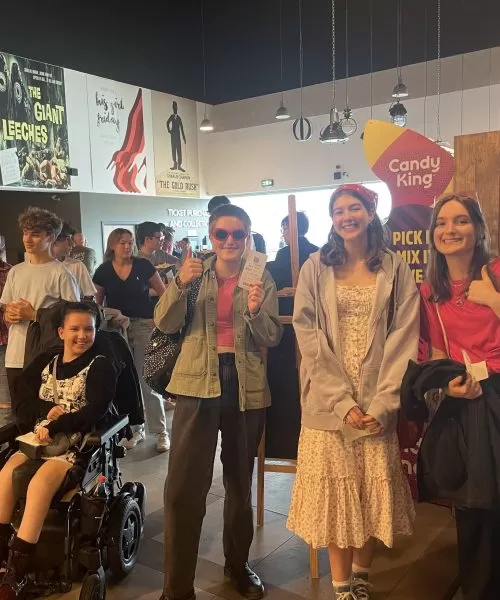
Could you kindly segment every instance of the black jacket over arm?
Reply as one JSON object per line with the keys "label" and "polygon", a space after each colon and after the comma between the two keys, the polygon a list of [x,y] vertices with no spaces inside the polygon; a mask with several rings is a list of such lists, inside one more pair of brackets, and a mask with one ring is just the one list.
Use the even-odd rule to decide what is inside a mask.
{"label": "black jacket over arm", "polygon": [[[422,441],[418,457],[417,472],[419,499],[425,501],[451,500],[459,507],[491,509],[500,509],[500,374],[493,374],[489,379],[481,382],[483,393],[481,397],[475,400],[460,399],[446,396],[429,424]],[[429,415],[423,394],[432,389],[446,387],[451,380],[460,375],[465,375],[465,365],[445,359],[418,365],[411,360],[401,386],[401,406],[409,420],[418,420]]]}

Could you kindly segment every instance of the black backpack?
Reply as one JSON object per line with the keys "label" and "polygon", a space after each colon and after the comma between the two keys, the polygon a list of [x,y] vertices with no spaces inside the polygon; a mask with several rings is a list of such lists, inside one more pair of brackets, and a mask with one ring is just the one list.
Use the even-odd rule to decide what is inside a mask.
{"label": "black backpack", "polygon": [[148,386],[154,391],[165,397],[167,396],[166,389],[170,381],[175,364],[180,352],[183,338],[189,325],[193,318],[196,304],[202,281],[201,277],[194,281],[188,293],[187,304],[187,312],[185,324],[182,331],[174,334],[165,333],[155,326],[145,351],[143,370],[143,377]]}

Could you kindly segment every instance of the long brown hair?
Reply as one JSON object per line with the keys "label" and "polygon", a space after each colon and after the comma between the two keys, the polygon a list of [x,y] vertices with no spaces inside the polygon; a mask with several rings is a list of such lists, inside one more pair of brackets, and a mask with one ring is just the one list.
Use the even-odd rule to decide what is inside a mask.
{"label": "long brown hair", "polygon": [[[427,279],[431,288],[431,295],[429,300],[440,303],[448,301],[452,296],[448,267],[445,256],[437,251],[434,241],[434,235],[438,217],[443,206],[451,201],[456,201],[464,206],[472,222],[475,231],[476,243],[469,270],[469,281],[481,279],[481,268],[491,262],[490,237],[484,215],[477,200],[466,194],[459,193],[444,196],[434,205],[430,226],[430,236],[429,259],[427,270]],[[492,281],[496,284],[496,279],[488,269]]]}
{"label": "long brown hair", "polygon": [[124,228],[115,228],[109,235],[107,241],[106,249],[104,255],[105,261],[114,260],[114,247],[119,243],[122,236],[126,234],[132,236],[132,243],[134,243],[134,237],[128,229]]}
{"label": "long brown hair", "polygon": [[[366,265],[371,272],[377,272],[381,265],[383,252],[387,249],[388,243],[386,231],[375,211],[373,220],[368,227],[367,233],[368,239],[368,254],[366,258]],[[321,262],[326,265],[336,267],[346,264],[347,256],[343,238],[335,232],[335,228],[332,224],[327,243],[321,248]],[[367,200],[363,195],[351,190],[339,189],[332,194],[329,205],[329,213],[331,218],[333,218],[334,203],[340,195],[348,195],[360,201],[366,209],[368,213],[372,213],[372,208]]]}

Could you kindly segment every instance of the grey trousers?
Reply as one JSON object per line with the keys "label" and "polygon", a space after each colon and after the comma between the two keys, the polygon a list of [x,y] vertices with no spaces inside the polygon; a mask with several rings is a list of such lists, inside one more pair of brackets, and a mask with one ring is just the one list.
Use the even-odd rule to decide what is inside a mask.
{"label": "grey trousers", "polygon": [[164,403],[164,399],[150,389],[142,377],[145,350],[150,338],[151,333],[154,327],[154,322],[150,319],[136,318],[130,318],[130,324],[127,331],[128,342],[134,358],[134,363],[139,375],[141,388],[143,396],[147,424],[150,432],[154,434],[158,434],[166,432],[166,421]]}
{"label": "grey trousers", "polygon": [[194,594],[194,582],[198,551],[203,519],[206,512],[206,497],[211,485],[219,431],[221,432],[221,460],[223,467],[223,482],[225,490],[223,542],[226,564],[236,571],[240,570],[247,561],[254,533],[251,491],[254,461],[264,427],[265,408],[240,412],[238,400],[238,381],[233,357],[232,364],[220,360],[220,372],[222,395],[220,399],[178,398],[174,413],[168,475],[165,488],[165,569],[164,597],[168,600],[180,600]]}

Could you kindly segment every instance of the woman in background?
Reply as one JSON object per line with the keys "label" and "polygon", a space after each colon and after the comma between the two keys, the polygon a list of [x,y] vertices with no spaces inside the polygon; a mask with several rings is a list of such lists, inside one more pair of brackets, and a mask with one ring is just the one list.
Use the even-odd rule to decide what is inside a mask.
{"label": "woman in background", "polygon": [[[151,433],[156,434],[157,438],[156,448],[158,452],[166,452],[170,447],[170,442],[166,427],[165,411],[163,398],[153,392],[145,382],[142,376],[145,350],[154,326],[153,319],[153,308],[150,301],[149,289],[152,288],[159,297],[166,290],[155,267],[146,259],[133,256],[134,238],[128,229],[119,228],[112,231],[108,237],[104,263],[99,266],[94,274],[93,281],[97,289],[96,302],[117,309],[130,320],[127,332],[128,342],[134,357],[134,362],[139,375],[144,400],[147,424]],[[132,448],[145,439],[144,426],[135,426],[133,438],[123,443],[128,448]]]}

